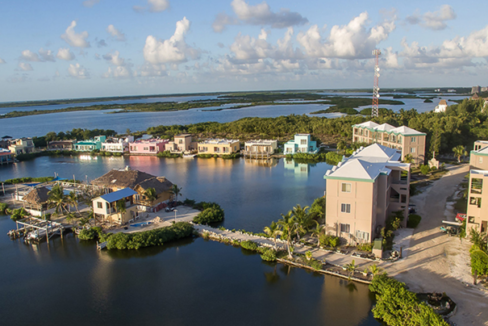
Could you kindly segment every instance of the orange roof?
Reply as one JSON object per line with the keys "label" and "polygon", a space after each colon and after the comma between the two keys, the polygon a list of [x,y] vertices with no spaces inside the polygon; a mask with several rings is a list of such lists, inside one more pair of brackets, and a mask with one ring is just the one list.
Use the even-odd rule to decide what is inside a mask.
{"label": "orange roof", "polygon": [[447,105],[446,101],[443,99],[441,101],[440,99],[439,105]]}

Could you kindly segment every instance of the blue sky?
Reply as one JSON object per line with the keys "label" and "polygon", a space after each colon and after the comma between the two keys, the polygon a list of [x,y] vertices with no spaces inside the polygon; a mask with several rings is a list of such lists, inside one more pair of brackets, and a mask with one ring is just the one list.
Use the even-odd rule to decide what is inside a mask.
{"label": "blue sky", "polygon": [[382,49],[380,87],[407,87],[488,85],[487,77],[488,39],[487,2],[391,1],[309,1],[211,0],[207,1],[163,0],[106,0],[34,1],[17,0],[3,3],[0,18],[0,101],[14,101],[127,95],[285,89],[372,88],[372,49]]}

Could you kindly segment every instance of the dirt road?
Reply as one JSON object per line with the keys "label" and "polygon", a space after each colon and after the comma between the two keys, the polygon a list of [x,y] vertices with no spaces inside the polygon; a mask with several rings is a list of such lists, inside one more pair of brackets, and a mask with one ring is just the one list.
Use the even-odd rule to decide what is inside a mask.
{"label": "dirt road", "polygon": [[417,207],[417,211],[422,217],[422,221],[413,234],[410,244],[409,256],[404,260],[384,266],[389,275],[407,284],[412,291],[419,292],[446,292],[458,305],[457,314],[450,319],[457,325],[488,325],[488,296],[478,289],[464,283],[452,276],[448,256],[453,252],[451,248],[464,247],[470,249],[466,239],[462,245],[457,237],[449,237],[445,234],[440,232],[439,228],[441,221],[447,219],[445,215],[446,199],[453,194],[456,188],[462,181],[468,170],[468,166],[462,166],[452,170],[423,193],[417,196],[412,197],[412,201]]}

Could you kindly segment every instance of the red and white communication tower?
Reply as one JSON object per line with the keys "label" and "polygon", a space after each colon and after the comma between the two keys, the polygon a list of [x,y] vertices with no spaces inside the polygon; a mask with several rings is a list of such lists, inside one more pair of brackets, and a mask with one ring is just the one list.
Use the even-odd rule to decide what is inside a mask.
{"label": "red and white communication tower", "polygon": [[379,84],[380,71],[379,64],[379,55],[381,55],[381,51],[379,49],[375,49],[372,53],[375,57],[374,78],[373,98],[372,103],[372,111],[371,116],[374,117],[378,117],[379,113],[379,111],[378,104],[380,95],[379,94],[379,89],[380,91]]}

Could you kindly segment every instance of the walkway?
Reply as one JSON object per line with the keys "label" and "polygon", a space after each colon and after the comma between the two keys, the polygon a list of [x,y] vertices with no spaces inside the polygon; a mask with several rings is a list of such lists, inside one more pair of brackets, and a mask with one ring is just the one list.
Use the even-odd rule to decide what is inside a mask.
{"label": "walkway", "polygon": [[463,246],[469,249],[468,241],[460,242],[459,238],[449,237],[439,230],[442,220],[454,220],[454,216],[445,216],[446,208],[446,200],[455,192],[456,188],[462,181],[469,169],[466,165],[454,167],[451,171],[419,195],[412,197],[412,203],[416,205],[418,214],[422,216],[422,221],[416,229],[410,240],[410,246],[407,258],[393,263],[386,263],[382,265],[390,275],[407,284],[413,292],[446,292],[458,305],[458,313],[450,319],[458,325],[488,325],[488,296],[480,290],[462,282],[451,275],[448,256],[452,249]]}

